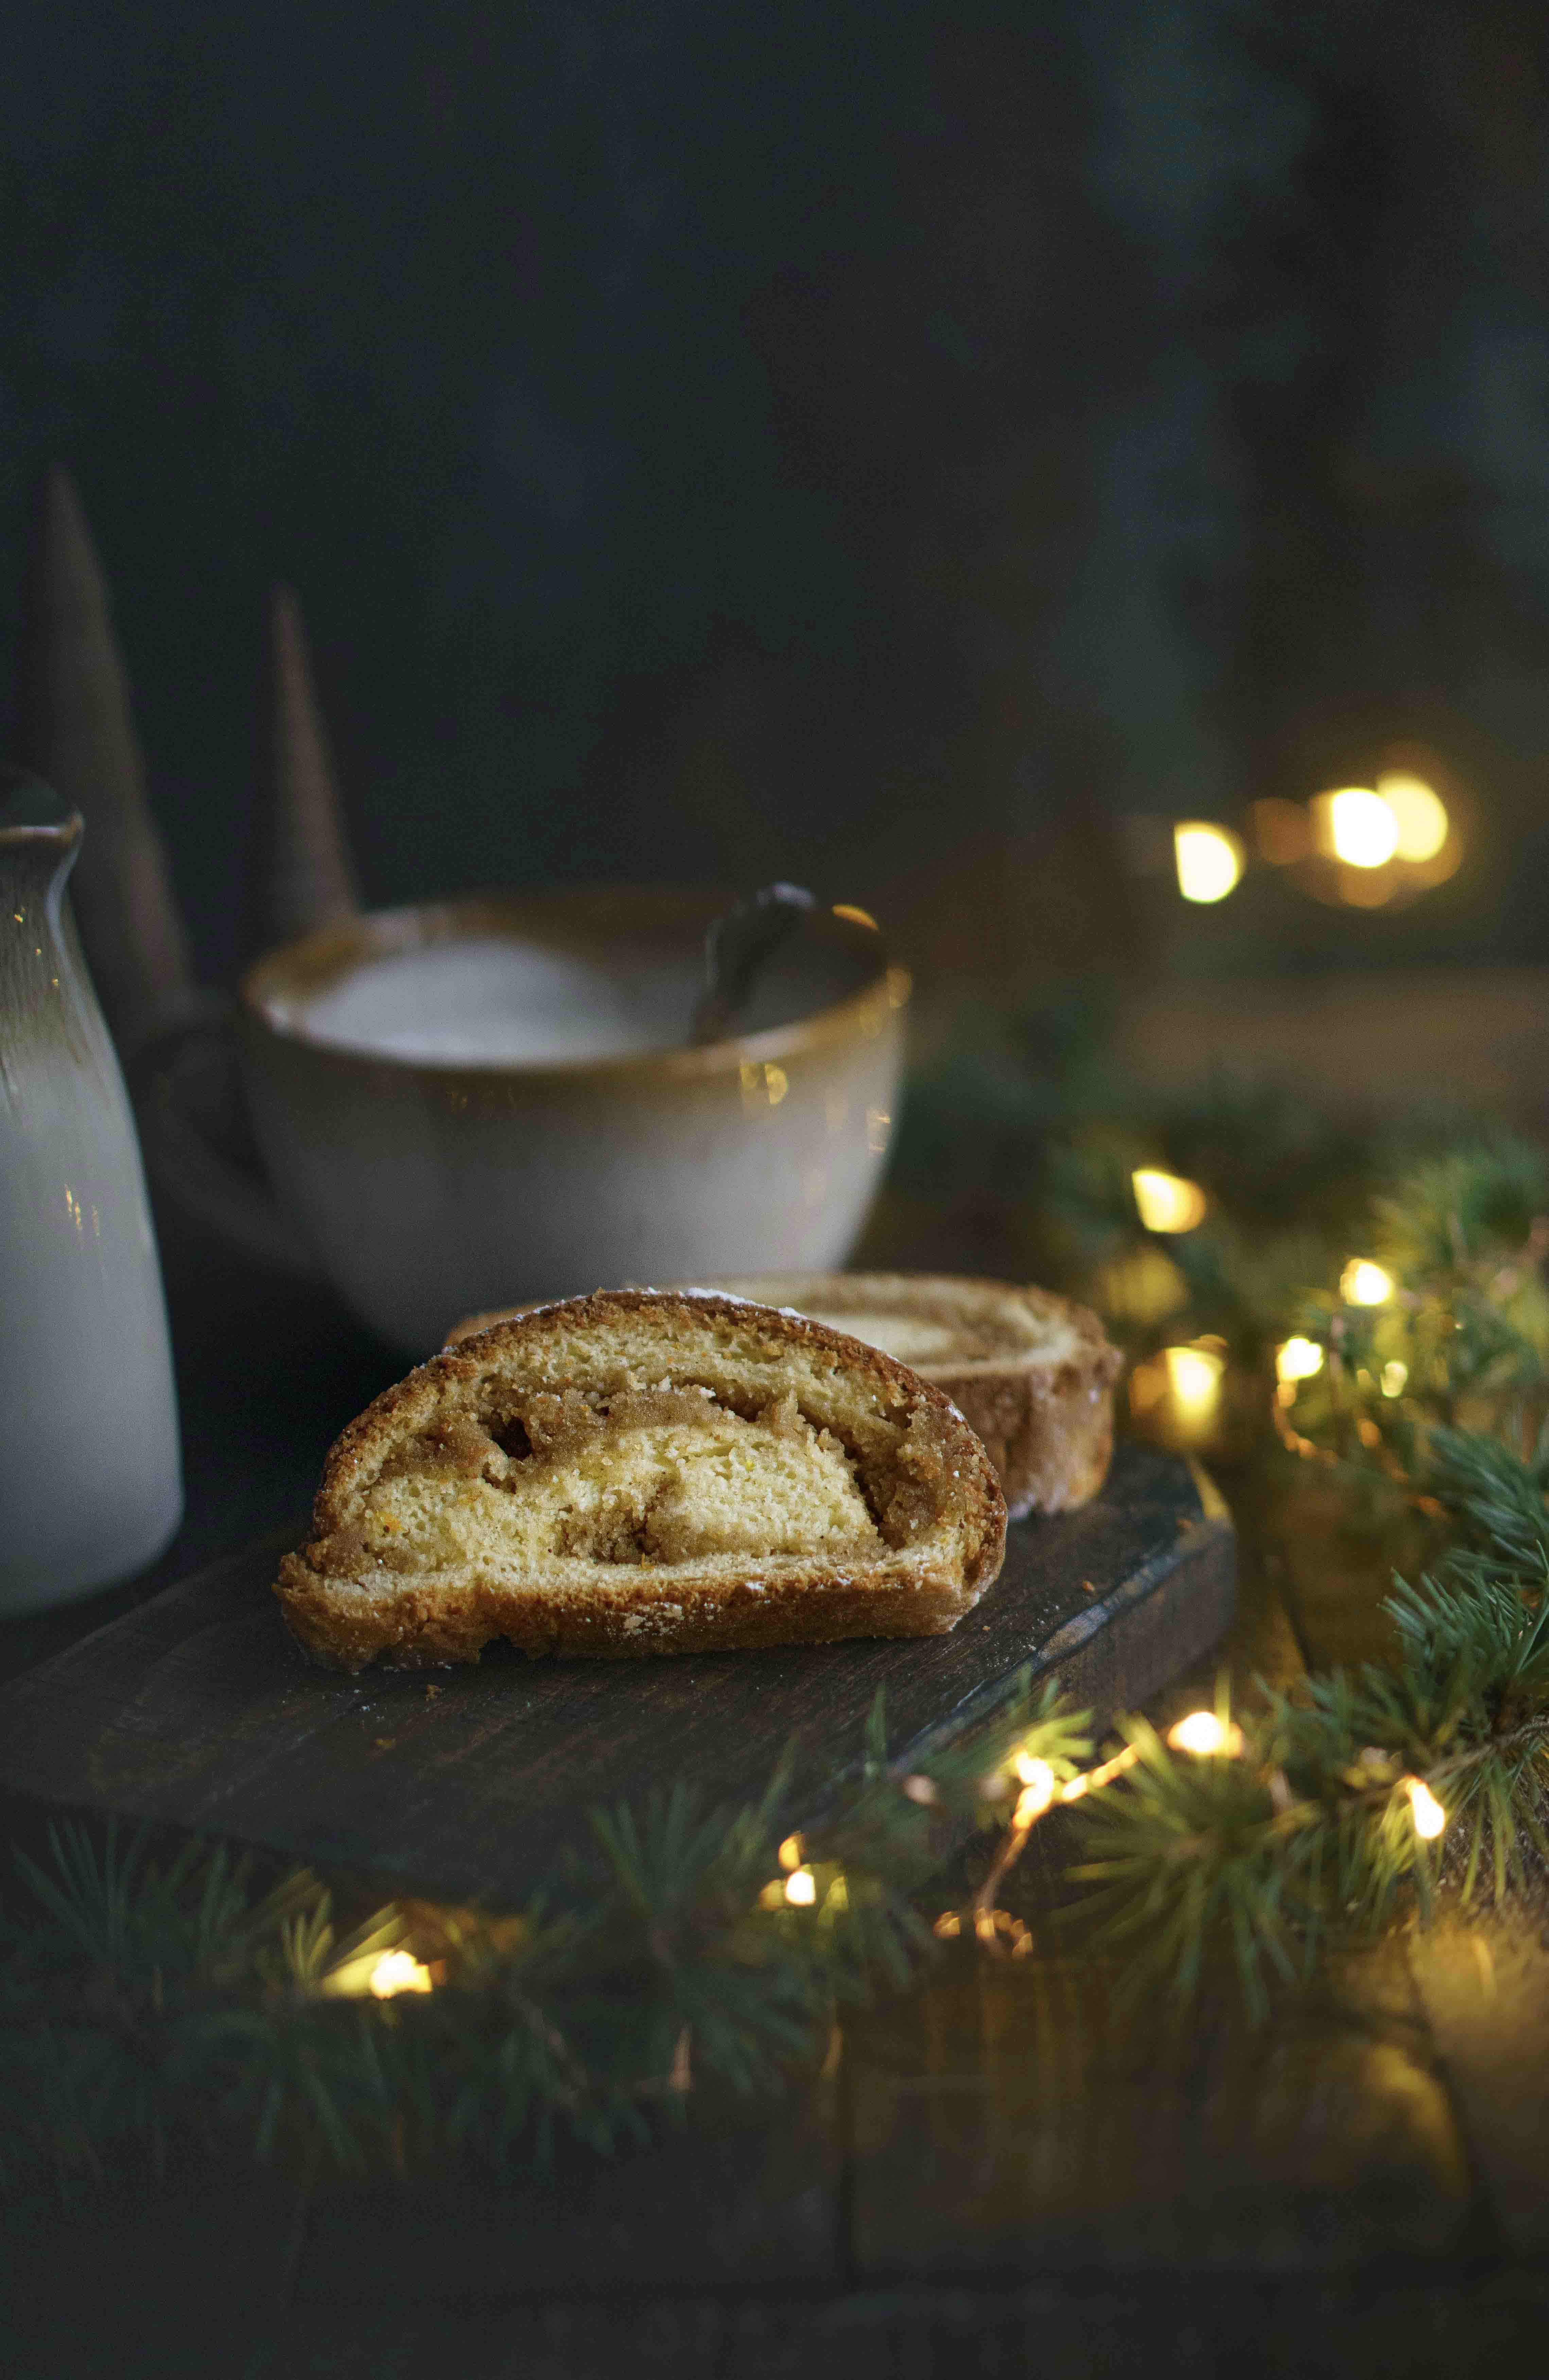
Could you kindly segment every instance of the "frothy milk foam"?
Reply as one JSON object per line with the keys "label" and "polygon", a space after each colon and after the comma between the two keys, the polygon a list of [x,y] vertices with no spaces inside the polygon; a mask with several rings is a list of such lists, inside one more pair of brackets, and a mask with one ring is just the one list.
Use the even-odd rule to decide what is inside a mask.
{"label": "frothy milk foam", "polygon": [[651,958],[622,953],[602,964],[494,936],[470,937],[367,960],[314,993],[275,1006],[282,1022],[312,1038],[363,1051],[440,1063],[553,1062],[638,1055],[687,1043],[700,978],[693,960]]}

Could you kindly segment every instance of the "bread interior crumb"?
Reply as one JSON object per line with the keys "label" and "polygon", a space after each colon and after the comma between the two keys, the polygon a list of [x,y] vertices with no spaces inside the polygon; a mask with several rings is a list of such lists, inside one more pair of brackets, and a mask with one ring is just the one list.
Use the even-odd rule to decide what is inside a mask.
{"label": "bread interior crumb", "polygon": [[743,1560],[815,1553],[849,1557],[886,1550],[853,1459],[836,1436],[803,1416],[791,1392],[744,1415],[701,1384],[670,1382],[621,1391],[532,1390],[476,1419],[469,1414],[433,1425],[390,1457],[355,1514],[348,1555],[404,1576],[463,1565],[532,1572],[578,1563],[659,1568],[736,1556]]}

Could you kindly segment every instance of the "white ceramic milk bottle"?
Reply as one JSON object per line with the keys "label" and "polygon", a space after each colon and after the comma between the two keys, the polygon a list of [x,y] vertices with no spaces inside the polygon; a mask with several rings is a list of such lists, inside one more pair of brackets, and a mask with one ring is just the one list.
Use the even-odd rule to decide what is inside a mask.
{"label": "white ceramic milk bottle", "polygon": [[176,1401],[162,1284],[136,1135],[122,1077],[64,902],[65,883],[82,838],[82,820],[36,780],[0,771],[0,1618],[88,1593],[148,1563],[164,1548],[181,1519],[182,1497]]}

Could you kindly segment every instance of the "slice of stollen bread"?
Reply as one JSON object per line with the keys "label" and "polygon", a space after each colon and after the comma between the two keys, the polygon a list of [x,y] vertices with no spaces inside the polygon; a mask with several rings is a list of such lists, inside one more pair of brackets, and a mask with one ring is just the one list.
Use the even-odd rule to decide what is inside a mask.
{"label": "slice of stollen bread", "polygon": [[1067,1510],[1090,1500],[1104,1483],[1113,1452],[1114,1388],[1124,1360],[1090,1310],[1041,1288],[963,1277],[884,1274],[823,1274],[711,1284],[802,1312],[881,1349],[938,1388],[957,1406],[987,1447],[1013,1517]]}
{"label": "slice of stollen bread", "polygon": [[[1115,1385],[1124,1360],[1088,1309],[1037,1287],[952,1276],[826,1273],[712,1281],[705,1287],[788,1308],[879,1348],[939,1389],[961,1410],[992,1457],[1013,1518],[1070,1509],[1090,1500],[1102,1488],[1112,1457]],[[457,1324],[449,1343],[500,1318],[490,1312]]]}
{"label": "slice of stollen bread", "polygon": [[880,1351],[802,1317],[720,1294],[622,1291],[528,1310],[446,1350],[374,1401],[331,1449],[314,1509],[314,1540],[283,1560],[275,1587],[288,1628],[316,1660],[352,1670],[376,1660],[409,1667],[471,1659],[500,1637],[527,1652],[619,1657],[948,1632],[997,1576],[1005,1548],[1005,1501],[982,1446],[945,1395]]}

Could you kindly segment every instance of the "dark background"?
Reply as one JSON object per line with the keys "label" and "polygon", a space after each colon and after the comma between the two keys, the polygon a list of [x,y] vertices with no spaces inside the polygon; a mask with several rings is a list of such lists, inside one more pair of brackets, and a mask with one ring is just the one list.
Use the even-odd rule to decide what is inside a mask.
{"label": "dark background", "polygon": [[[161,820],[202,970],[230,968],[267,589],[284,577],[300,592],[368,893],[374,903],[498,880],[792,875],[877,905],[912,955],[1000,979],[1083,968],[1319,967],[1540,956],[1549,708],[1549,236],[1545,149],[1549,19],[1539,0],[1266,6],[1230,0],[725,6],[722,0],[443,7],[58,0],[10,15],[0,89],[0,647],[10,652],[28,486],[50,459],[74,471],[112,584]],[[1366,780],[1391,738],[1421,739],[1471,810],[1468,865],[1404,913],[1326,913],[1274,880],[1202,916],[1130,882],[1114,824],[1130,812],[1233,817],[1251,796]]]}

